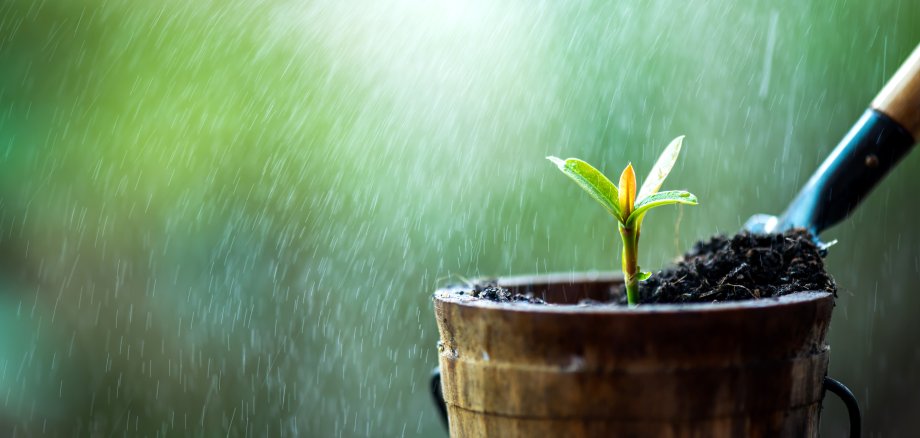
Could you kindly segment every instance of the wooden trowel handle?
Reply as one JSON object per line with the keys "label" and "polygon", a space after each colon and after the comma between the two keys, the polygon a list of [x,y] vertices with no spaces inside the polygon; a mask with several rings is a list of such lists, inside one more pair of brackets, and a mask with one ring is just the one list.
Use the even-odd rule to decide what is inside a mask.
{"label": "wooden trowel handle", "polygon": [[808,181],[778,221],[778,231],[798,226],[807,228],[816,235],[848,216],[880,180],[909,152],[920,136],[920,46],[918,46],[885,86],[862,116]]}
{"label": "wooden trowel handle", "polygon": [[871,107],[887,115],[912,134],[916,141],[920,136],[920,46],[919,44],[873,101]]}

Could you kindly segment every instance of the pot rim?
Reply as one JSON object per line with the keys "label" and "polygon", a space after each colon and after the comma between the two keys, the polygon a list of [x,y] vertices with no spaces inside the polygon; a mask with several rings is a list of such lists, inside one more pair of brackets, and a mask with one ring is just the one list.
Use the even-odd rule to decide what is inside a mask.
{"label": "pot rim", "polygon": [[[804,302],[834,299],[834,294],[826,291],[801,291],[781,296],[747,300],[709,303],[647,304],[631,307],[607,303],[591,305],[549,303],[545,304],[535,304],[524,302],[498,302],[477,298],[463,294],[470,286],[454,285],[437,289],[433,296],[434,301],[470,308],[486,309],[537,314],[598,314],[621,315],[654,314],[708,314],[737,311],[747,309],[759,309],[771,307],[793,306]],[[486,280],[497,281],[499,286],[511,288],[533,285],[568,284],[608,282],[615,283],[623,281],[622,273],[618,272],[608,272],[588,271],[586,272],[568,272],[532,275],[522,275],[493,278],[484,277],[476,280]]]}

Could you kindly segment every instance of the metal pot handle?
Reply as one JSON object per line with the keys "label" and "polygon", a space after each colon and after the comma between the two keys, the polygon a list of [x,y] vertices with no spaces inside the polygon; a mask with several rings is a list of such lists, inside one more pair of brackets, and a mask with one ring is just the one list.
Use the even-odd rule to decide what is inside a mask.
{"label": "metal pot handle", "polygon": [[441,383],[441,375],[439,367],[435,367],[432,372],[430,379],[430,389],[434,403],[437,409],[445,430],[449,430],[447,410],[446,404],[443,395]]}
{"label": "metal pot handle", "polygon": [[849,419],[850,430],[849,435],[850,438],[859,438],[861,435],[861,415],[857,400],[852,391],[840,382],[832,378],[825,376],[824,381],[824,387],[825,391],[829,391],[842,400],[846,407]]}

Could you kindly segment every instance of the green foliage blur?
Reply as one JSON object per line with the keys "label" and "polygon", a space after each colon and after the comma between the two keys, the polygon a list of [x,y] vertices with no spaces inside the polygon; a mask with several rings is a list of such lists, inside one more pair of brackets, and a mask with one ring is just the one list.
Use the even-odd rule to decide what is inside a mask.
{"label": "green foliage blur", "polygon": [[[427,376],[438,360],[430,293],[452,277],[614,269],[616,263],[615,223],[570,184],[561,184],[544,155],[579,156],[609,174],[631,160],[644,175],[667,140],[686,133],[685,154],[668,185],[692,188],[707,204],[684,217],[678,208],[651,218],[645,224],[643,267],[661,267],[702,237],[736,231],[751,213],[780,211],[920,39],[920,3],[911,0],[832,2],[706,0],[697,2],[415,0],[314,2],[293,0],[242,1],[10,0],[0,2],[0,346],[0,435],[243,436],[437,436],[442,433],[427,393]],[[841,287],[830,339],[833,350],[830,374],[849,384],[862,402],[867,430],[884,435],[920,428],[920,336],[920,294],[920,238],[915,197],[920,158],[910,155],[851,219],[823,236],[838,241],[826,263]],[[822,431],[834,437],[846,429],[841,408],[828,401]]]}

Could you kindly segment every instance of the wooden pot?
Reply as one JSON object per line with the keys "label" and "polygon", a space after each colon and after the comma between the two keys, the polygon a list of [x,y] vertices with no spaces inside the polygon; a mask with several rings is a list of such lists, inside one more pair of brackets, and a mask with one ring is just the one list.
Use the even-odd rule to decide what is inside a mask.
{"label": "wooden pot", "polygon": [[776,299],[710,304],[672,305],[648,305],[631,308],[607,305],[575,306],[583,298],[606,300],[612,287],[623,283],[620,274],[562,275],[505,278],[498,283],[517,292],[530,292],[555,305],[490,302],[462,294],[463,288],[439,289],[433,297],[440,336],[439,349],[442,388],[452,437],[597,437],[620,436],[693,437],[743,436],[747,437],[816,436],[829,348],[824,342],[834,305],[833,295],[826,292],[800,292]]}

